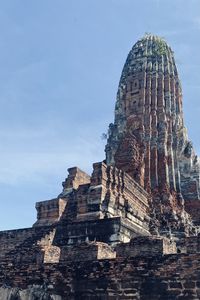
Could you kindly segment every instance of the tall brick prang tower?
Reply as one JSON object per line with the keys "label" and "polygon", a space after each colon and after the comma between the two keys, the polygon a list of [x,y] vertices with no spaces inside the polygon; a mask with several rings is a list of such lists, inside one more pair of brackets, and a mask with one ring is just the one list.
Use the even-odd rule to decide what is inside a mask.
{"label": "tall brick prang tower", "polygon": [[[110,124],[108,140],[106,147],[106,161],[108,165],[114,165],[118,168],[123,170],[136,180],[143,187],[156,198],[160,198],[161,203],[172,213],[182,212],[183,200],[200,200],[200,163],[187,136],[187,131],[184,125],[182,103],[182,91],[173,52],[164,40],[159,37],[147,34],[134,45],[129,54],[123,69],[119,85],[115,110],[115,119],[114,124]],[[151,205],[157,206],[156,201]]]}
{"label": "tall brick prang tower", "polygon": [[168,187],[172,190],[179,192],[181,191],[186,198],[190,198],[187,186],[194,185],[193,197],[199,199],[200,186],[199,173],[200,166],[191,144],[187,136],[187,131],[184,125],[183,119],[182,98],[182,91],[173,52],[166,42],[157,36],[147,35],[133,46],[128,56],[122,72],[117,95],[117,100],[115,110],[115,123],[110,125],[108,142],[106,148],[106,158],[107,164],[115,165],[127,172],[148,190],[158,187]]}

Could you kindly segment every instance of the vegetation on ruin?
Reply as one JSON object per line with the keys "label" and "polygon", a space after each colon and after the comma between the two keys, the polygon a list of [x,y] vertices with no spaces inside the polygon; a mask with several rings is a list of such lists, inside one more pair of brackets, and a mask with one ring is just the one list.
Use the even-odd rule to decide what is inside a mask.
{"label": "vegetation on ruin", "polygon": [[159,56],[166,54],[167,54],[167,50],[166,43],[163,39],[159,38],[158,38],[156,42],[156,46],[153,50],[153,53],[151,54]]}
{"label": "vegetation on ruin", "polygon": [[[162,37],[155,36],[156,40],[155,47],[153,47],[152,51],[152,55],[155,56],[159,56],[167,54],[167,45],[164,38]],[[149,36],[153,36],[153,34],[149,33],[145,33],[144,39],[145,39]]]}

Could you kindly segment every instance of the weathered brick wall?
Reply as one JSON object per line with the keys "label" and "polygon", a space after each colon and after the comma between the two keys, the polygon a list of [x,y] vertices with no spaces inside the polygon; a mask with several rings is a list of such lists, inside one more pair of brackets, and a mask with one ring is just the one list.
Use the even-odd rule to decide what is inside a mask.
{"label": "weathered brick wall", "polygon": [[[79,244],[83,242],[88,241],[92,242],[93,241],[104,242],[108,244],[116,243],[120,241],[121,235],[121,230],[123,229],[123,225],[120,217],[115,218],[99,219],[93,221],[77,222],[70,223],[66,224],[58,224],[56,234],[54,240],[55,245],[60,246],[70,245],[74,245]],[[129,237],[131,233],[129,229]],[[123,237],[126,234],[123,232]]]}
{"label": "weathered brick wall", "polygon": [[29,297],[35,300],[43,297],[62,300],[69,299],[128,299],[149,300],[166,299],[171,300],[176,299],[185,300],[200,299],[200,236],[187,238],[186,237],[185,242],[187,254],[167,254],[176,250],[173,243],[165,238],[163,239],[156,237],[138,237],[134,239],[128,244],[123,244],[116,247],[117,257],[115,259],[115,252],[108,245],[101,243],[96,243],[84,244],[70,248],[61,246],[61,255],[59,263],[59,248],[53,244],[55,238],[56,228],[50,227],[34,227],[32,230],[32,236],[26,239],[12,250],[5,254],[3,259],[1,259],[0,278],[0,295],[6,295],[6,300],[25,300]]}
{"label": "weathered brick wall", "polygon": [[23,262],[28,263],[28,262],[33,263],[37,263],[39,260],[42,264],[44,260],[44,255],[46,261],[50,261],[54,262],[59,261],[58,255],[56,255],[56,247],[52,244],[54,239],[55,231],[55,227],[51,226],[45,226],[43,227],[34,227],[25,229],[13,230],[6,231],[0,232],[0,262],[5,262],[8,264],[12,264],[17,262],[19,264]]}
{"label": "weathered brick wall", "polygon": [[[123,244],[116,246],[117,258],[115,258],[115,251],[105,244],[96,242],[67,248],[64,236],[59,235],[58,245],[56,245],[56,234],[57,226],[34,227],[24,230],[8,231],[1,233],[1,240],[8,243],[12,234],[15,241],[2,255],[0,273],[0,295],[7,296],[6,300],[17,300],[40,299],[45,295],[46,299],[57,299],[61,300],[70,299],[128,299],[149,300],[166,299],[171,300],[175,299],[186,300],[200,299],[200,236],[186,238],[183,243],[187,253],[173,254],[165,254],[176,252],[175,244],[165,238],[153,237],[137,237],[128,244]],[[108,229],[109,219],[105,219],[104,227]],[[64,226],[60,232],[65,233]],[[117,222],[111,225],[116,226]]]}
{"label": "weathered brick wall", "polygon": [[198,236],[186,238],[185,242],[186,246],[186,252],[189,253],[196,253],[200,252],[200,233]]}
{"label": "weathered brick wall", "polygon": [[26,239],[32,236],[34,230],[31,228],[28,228],[24,229],[13,230],[1,231],[0,234],[0,258],[3,257],[4,257],[5,253],[6,253],[12,250]]}
{"label": "weathered brick wall", "polygon": [[191,200],[186,200],[185,203],[185,207],[186,211],[190,214],[193,220],[194,224],[200,226],[200,200],[193,199]]}
{"label": "weathered brick wall", "polygon": [[[3,264],[0,273],[0,285],[6,287],[19,288],[23,290],[28,290],[35,285],[40,287],[42,294],[55,295],[60,296],[61,300],[72,299],[130,299],[134,300],[138,299],[143,300],[173,300],[177,299],[182,300],[195,300],[200,299],[200,253],[194,254],[176,254],[152,257],[121,258],[101,261],[73,262],[70,263],[37,265],[23,264],[19,266]],[[41,298],[32,298],[36,300]],[[16,298],[19,299],[27,299],[25,298]]]}

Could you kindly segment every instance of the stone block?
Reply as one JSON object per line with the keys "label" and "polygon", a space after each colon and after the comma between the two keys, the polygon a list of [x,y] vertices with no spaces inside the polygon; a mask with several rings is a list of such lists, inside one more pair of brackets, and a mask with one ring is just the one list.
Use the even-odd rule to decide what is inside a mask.
{"label": "stone block", "polygon": [[90,182],[90,176],[86,173],[77,167],[73,167],[68,169],[69,174],[65,181],[63,183],[63,189],[65,190],[73,188],[73,189],[77,189],[80,185],[85,184],[91,183]]}
{"label": "stone block", "polygon": [[186,247],[186,252],[189,253],[200,253],[200,234],[197,236],[192,236],[185,239]]}
{"label": "stone block", "polygon": [[147,237],[141,236],[143,237],[136,237],[132,239],[129,243],[120,244],[116,246],[116,250],[117,256],[122,257],[126,257],[147,256],[155,256],[159,255],[172,254],[177,252],[176,249],[176,244],[168,239],[163,237],[151,236],[145,236]]}
{"label": "stone block", "polygon": [[35,224],[32,226],[48,226],[58,222],[61,218],[66,206],[67,202],[65,199],[58,198],[50,200],[39,202],[36,203],[37,216],[37,220]]}
{"label": "stone block", "polygon": [[116,258],[116,253],[111,247],[104,243],[100,242],[92,242],[88,243],[84,243],[74,246],[66,246],[61,248],[60,262],[71,261],[88,261],[97,260],[108,259],[112,259]]}

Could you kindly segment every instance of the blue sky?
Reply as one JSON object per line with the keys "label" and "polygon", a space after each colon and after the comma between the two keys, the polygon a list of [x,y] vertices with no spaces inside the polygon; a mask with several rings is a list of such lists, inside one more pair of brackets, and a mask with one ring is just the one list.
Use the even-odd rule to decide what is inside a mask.
{"label": "blue sky", "polygon": [[183,89],[185,122],[190,136],[199,155],[200,153],[200,55],[200,0],[106,0],[38,0],[26,1],[0,0],[0,161],[0,229],[30,227],[36,219],[35,202],[52,198],[61,192],[61,184],[67,175],[67,168],[77,165],[88,172],[91,172],[93,163],[104,159],[104,142],[101,138],[102,133],[106,132],[109,123],[113,121],[114,106],[119,78],[127,55],[133,44],[147,31],[164,37],[174,50]]}

